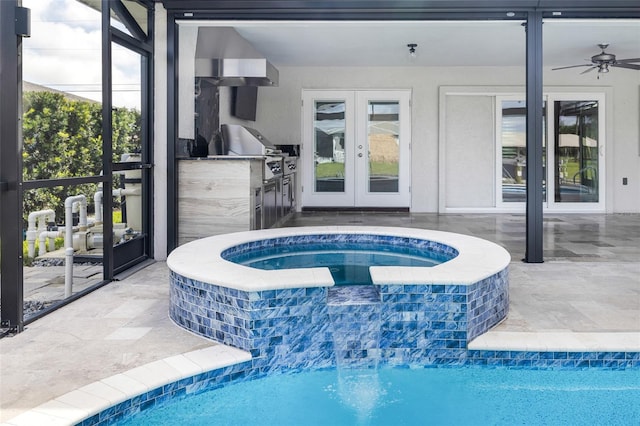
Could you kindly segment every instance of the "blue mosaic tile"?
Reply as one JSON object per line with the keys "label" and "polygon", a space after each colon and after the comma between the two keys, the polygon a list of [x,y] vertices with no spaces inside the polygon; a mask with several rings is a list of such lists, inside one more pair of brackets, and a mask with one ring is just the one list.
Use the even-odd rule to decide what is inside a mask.
{"label": "blue mosaic tile", "polygon": [[[505,317],[508,311],[508,273],[507,269],[469,286],[450,284],[389,285],[376,286],[380,294],[379,303],[360,306],[327,306],[328,291],[325,287],[244,292],[184,278],[171,271],[170,316],[177,324],[213,339],[249,351],[254,358],[241,370],[229,370],[214,376],[201,376],[171,388],[176,394],[188,394],[228,383],[234,371],[239,380],[294,369],[322,368],[334,365],[336,351],[351,359],[373,361],[381,365],[400,366],[412,365],[431,366],[479,365],[493,367],[530,368],[640,368],[639,353],[599,352],[472,351],[466,350],[467,342],[486,331]],[[139,410],[141,404],[155,404],[159,400],[150,393],[147,400],[139,399],[134,408]],[[252,242],[243,251],[264,244],[275,244],[280,242]],[[336,339],[336,329],[344,329],[344,340]],[[317,236],[306,236],[306,241],[318,243]],[[321,241],[332,243],[332,237],[322,236]],[[399,243],[385,236],[385,243]],[[343,235],[338,238],[348,242],[350,237]]]}

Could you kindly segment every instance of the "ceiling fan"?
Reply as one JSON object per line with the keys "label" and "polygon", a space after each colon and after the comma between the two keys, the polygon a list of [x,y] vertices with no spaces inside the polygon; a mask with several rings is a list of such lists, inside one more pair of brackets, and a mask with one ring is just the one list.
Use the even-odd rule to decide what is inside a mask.
{"label": "ceiling fan", "polygon": [[598,44],[602,52],[591,57],[591,63],[554,68],[551,70],[556,70],[580,67],[590,67],[580,74],[584,74],[597,69],[599,78],[600,73],[608,73],[610,67],[626,68],[627,69],[640,70],[640,65],[632,64],[635,62],[640,62],[640,58],[616,59],[616,55],[605,52],[605,49],[610,45],[606,44]]}

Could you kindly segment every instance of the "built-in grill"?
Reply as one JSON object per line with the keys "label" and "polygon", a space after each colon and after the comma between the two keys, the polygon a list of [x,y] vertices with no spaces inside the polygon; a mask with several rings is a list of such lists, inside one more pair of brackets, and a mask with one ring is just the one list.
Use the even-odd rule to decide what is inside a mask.
{"label": "built-in grill", "polygon": [[290,157],[265,138],[261,133],[254,129],[240,125],[224,124],[221,127],[224,154],[232,156],[264,156],[264,167],[262,187],[255,189],[256,197],[256,210],[261,211],[255,215],[261,222],[260,226],[255,225],[255,229],[268,228],[276,224],[291,212],[295,210],[295,175],[297,170],[296,157]]}
{"label": "built-in grill", "polygon": [[254,129],[242,125],[224,124],[221,127],[223,143],[223,151],[226,155],[249,156],[265,156],[264,180],[267,181],[277,178],[283,175],[283,153],[267,140],[261,133]]}

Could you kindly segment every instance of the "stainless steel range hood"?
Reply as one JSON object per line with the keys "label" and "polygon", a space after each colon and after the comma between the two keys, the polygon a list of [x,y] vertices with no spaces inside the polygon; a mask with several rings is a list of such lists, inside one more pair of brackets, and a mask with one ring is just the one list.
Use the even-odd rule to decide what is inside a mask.
{"label": "stainless steel range hood", "polygon": [[234,29],[229,27],[200,27],[198,31],[195,58],[195,77],[205,77],[210,79],[216,84],[220,86],[278,86],[279,72],[271,63]]}

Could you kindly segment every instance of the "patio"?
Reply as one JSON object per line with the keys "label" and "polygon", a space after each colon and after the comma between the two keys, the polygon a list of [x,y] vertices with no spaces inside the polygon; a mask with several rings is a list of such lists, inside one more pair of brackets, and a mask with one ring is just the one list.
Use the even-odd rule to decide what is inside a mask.
{"label": "patio", "polygon": [[[575,348],[579,347],[634,351],[640,351],[640,214],[592,215],[546,215],[544,222],[545,264],[528,264],[520,261],[524,257],[525,215],[454,215],[360,212],[308,212],[297,214],[286,226],[358,225],[424,228],[469,234],[501,244],[511,253],[510,276],[510,312],[507,319],[477,341],[486,338],[478,344],[525,348],[535,346]],[[164,262],[157,262],[129,276],[124,277],[29,325],[22,334],[0,340],[2,367],[0,379],[0,422],[4,422],[23,412],[77,388],[156,360],[216,345],[176,327],[168,318],[168,270]]]}

